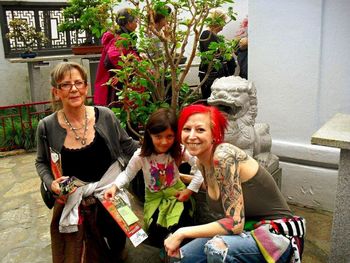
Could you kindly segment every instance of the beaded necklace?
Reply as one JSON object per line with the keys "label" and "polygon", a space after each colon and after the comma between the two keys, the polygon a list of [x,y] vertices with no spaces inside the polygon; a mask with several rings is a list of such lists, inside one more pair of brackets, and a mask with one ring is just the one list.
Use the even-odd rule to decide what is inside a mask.
{"label": "beaded necklace", "polygon": [[[80,141],[81,144],[84,145],[86,144],[86,133],[88,129],[87,123],[88,121],[86,107],[85,108],[84,124],[82,127],[78,128],[72,126],[67,117],[65,114],[64,110],[63,113],[64,120],[66,124],[69,128],[74,134],[76,140],[79,141]],[[83,129],[82,128],[84,129],[83,134],[83,136],[81,137],[77,134],[77,130]]]}

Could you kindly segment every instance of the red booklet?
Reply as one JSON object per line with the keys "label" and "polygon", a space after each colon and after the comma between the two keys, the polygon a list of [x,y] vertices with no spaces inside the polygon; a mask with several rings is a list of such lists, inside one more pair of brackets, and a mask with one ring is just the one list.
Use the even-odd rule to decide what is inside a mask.
{"label": "red booklet", "polygon": [[50,146],[50,151],[51,169],[55,179],[62,177],[62,169],[61,154],[51,147]]}
{"label": "red booklet", "polygon": [[135,247],[136,247],[140,244],[148,237],[146,233],[142,228],[138,218],[133,212],[125,199],[126,193],[118,193],[114,199],[110,200],[100,199],[101,202],[114,219],[125,233]]}

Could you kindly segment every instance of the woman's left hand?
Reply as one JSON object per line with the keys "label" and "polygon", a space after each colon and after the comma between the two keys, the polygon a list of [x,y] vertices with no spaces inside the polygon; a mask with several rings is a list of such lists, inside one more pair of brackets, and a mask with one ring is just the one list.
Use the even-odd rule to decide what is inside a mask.
{"label": "woman's left hand", "polygon": [[179,233],[178,231],[182,228],[178,229],[175,233],[171,234],[165,239],[164,244],[165,251],[167,252],[168,256],[173,257],[180,258],[180,251],[179,251],[181,243],[182,243],[183,239]]}

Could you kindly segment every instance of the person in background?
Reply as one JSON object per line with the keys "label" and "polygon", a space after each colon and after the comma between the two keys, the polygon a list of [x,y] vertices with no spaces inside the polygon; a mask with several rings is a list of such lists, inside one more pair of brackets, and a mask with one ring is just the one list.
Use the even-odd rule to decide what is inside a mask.
{"label": "person in background", "polygon": [[115,193],[127,185],[135,176],[140,169],[142,169],[146,187],[144,209],[144,215],[145,227],[148,231],[150,244],[157,247],[163,247],[163,243],[166,236],[180,227],[190,225],[193,220],[190,211],[193,205],[188,200],[194,191],[197,193],[201,185],[203,178],[198,169],[195,173],[187,188],[180,179],[180,174],[178,168],[182,162],[187,162],[193,166],[195,163],[195,158],[191,157],[186,151],[183,151],[181,146],[176,138],[177,126],[177,117],[173,110],[165,108],[160,108],[151,115],[145,127],[145,133],[143,143],[141,148],[135,152],[126,169],[117,178],[113,186],[105,192],[104,197],[107,199],[114,197]]}
{"label": "person in background", "polygon": [[[72,62],[64,62],[59,64],[52,70],[51,75],[52,94],[56,105],[54,113],[40,120],[37,131],[37,154],[35,163],[38,174],[49,190],[56,196],[50,228],[52,256],[53,262],[77,263],[86,262],[119,262],[126,257],[125,244],[126,238],[124,233],[93,194],[83,197],[80,203],[78,202],[74,221],[77,225],[69,225],[67,228],[61,225],[63,213],[72,200],[72,198],[81,188],[75,189],[74,193],[67,193],[62,191],[61,185],[66,179],[75,177],[91,186],[98,183],[112,164],[127,163],[140,144],[131,139],[120,125],[113,112],[107,108],[96,106],[86,106],[85,103],[88,92],[87,74],[85,70],[80,64]],[[53,167],[51,163],[59,164]],[[111,182],[115,178],[108,178]]]}
{"label": "person in background", "polygon": [[239,48],[237,51],[237,60],[239,67],[239,76],[243,78],[248,79],[248,37],[244,37],[240,39],[239,44]]}
{"label": "person in background", "polygon": [[[169,39],[170,33],[169,22],[171,19],[171,13],[172,11],[170,7],[165,5],[154,9],[155,10],[149,10],[149,14],[147,16],[147,27],[145,31],[146,41],[143,43],[145,44],[144,51],[141,55],[144,59],[148,60],[156,68],[162,67],[165,60],[165,49],[162,41],[170,41]],[[159,89],[159,97],[164,98],[164,100],[170,104],[171,99],[172,95],[172,90],[170,86],[171,81],[169,76],[166,75],[158,77],[158,85],[164,88],[164,92]],[[164,93],[160,93],[161,91]]]}
{"label": "person in background", "polygon": [[[128,54],[133,54],[136,58],[140,58],[135,46],[130,46],[126,47],[122,45],[116,46],[116,42],[123,39],[120,35],[124,33],[130,35],[130,37],[136,41],[136,34],[134,34],[137,27],[137,18],[135,14],[135,10],[131,8],[122,8],[116,14],[116,21],[118,28],[115,33],[109,31],[105,33],[102,38],[102,45],[104,46],[100,60],[98,65],[95,83],[94,100],[95,105],[107,106],[111,103],[117,100],[116,93],[116,89],[113,87],[105,84],[114,74],[108,70],[118,68],[118,63],[122,56],[126,56]],[[121,83],[115,85],[120,88]]]}
{"label": "person in background", "polygon": [[[168,255],[173,257],[174,262],[300,262],[303,249],[303,239],[305,232],[305,219],[293,215],[271,174],[242,150],[228,143],[223,143],[225,131],[228,125],[226,117],[216,107],[197,104],[185,107],[179,114],[178,137],[190,154],[197,157],[197,165],[204,178],[208,205],[214,211],[221,214],[216,221],[201,225],[184,227],[180,228],[167,238],[164,243]],[[180,245],[184,240],[189,238],[193,240],[183,246]]]}
{"label": "person in background", "polygon": [[148,24],[147,33],[146,31],[147,37],[151,39],[150,44],[146,50],[147,54],[145,54],[145,58],[150,58],[156,60],[163,57],[161,56],[164,52],[164,48],[161,39],[167,39],[169,34],[168,21],[170,15],[172,11],[170,7],[165,5],[160,8],[155,10],[151,10],[149,15],[147,16]]}
{"label": "person in background", "polygon": [[[215,79],[220,77],[229,76],[233,75],[235,71],[236,63],[233,56],[229,61],[224,60],[226,59],[218,53],[214,56],[222,62],[221,66],[218,70],[213,67],[209,68],[208,66],[209,62],[202,59],[200,63],[198,75],[201,83],[202,83],[201,90],[202,98],[206,100],[210,96],[211,92],[211,86]],[[200,36],[199,45],[199,51],[204,52],[208,51],[210,44],[214,42],[218,43],[223,41],[223,36],[218,35],[219,32],[221,32],[225,24],[226,24],[227,16],[222,10],[218,9],[213,9],[210,13],[208,23],[208,29],[204,30]],[[207,74],[208,78],[204,81]]]}

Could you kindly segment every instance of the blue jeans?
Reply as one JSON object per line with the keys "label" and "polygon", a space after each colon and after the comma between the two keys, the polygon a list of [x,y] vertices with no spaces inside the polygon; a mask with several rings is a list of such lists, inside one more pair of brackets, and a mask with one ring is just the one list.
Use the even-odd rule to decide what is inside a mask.
{"label": "blue jeans", "polygon": [[[180,248],[182,257],[181,260],[173,258],[169,262],[194,263],[206,263],[204,262],[212,263],[216,262],[237,263],[241,262],[252,263],[261,263],[266,262],[257,245],[254,239],[249,232],[245,232],[240,235],[217,236],[213,238],[197,238]],[[280,263],[288,262],[292,251],[290,246],[278,261]],[[218,246],[219,242],[221,245],[219,249]]]}

